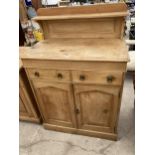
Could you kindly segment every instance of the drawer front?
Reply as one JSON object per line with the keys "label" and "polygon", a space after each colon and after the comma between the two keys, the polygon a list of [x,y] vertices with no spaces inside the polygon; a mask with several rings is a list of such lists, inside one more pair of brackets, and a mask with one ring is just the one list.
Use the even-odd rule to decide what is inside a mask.
{"label": "drawer front", "polygon": [[27,71],[29,75],[30,78],[33,79],[37,79],[35,80],[40,79],[40,80],[43,79],[47,79],[52,81],[63,82],[69,82],[71,80],[70,76],[70,72],[68,71],[56,70],[40,69],[27,69]]}
{"label": "drawer front", "polygon": [[89,83],[104,84],[120,85],[121,85],[122,81],[122,76],[123,78],[122,74],[123,76],[122,72],[98,72],[92,71],[94,72],[90,71],[72,71],[72,74],[73,82],[78,83]]}

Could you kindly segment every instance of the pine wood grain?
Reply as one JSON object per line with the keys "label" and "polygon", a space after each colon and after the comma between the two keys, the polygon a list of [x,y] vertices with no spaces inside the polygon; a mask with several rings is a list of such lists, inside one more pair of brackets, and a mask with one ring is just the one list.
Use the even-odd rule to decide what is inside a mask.
{"label": "pine wood grain", "polygon": [[29,68],[43,69],[47,69],[66,70],[74,70],[81,71],[82,68],[82,71],[115,71],[122,72],[126,70],[126,62],[115,62],[97,61],[79,61],[57,60],[52,60],[32,59],[28,59],[24,58],[23,64],[25,68],[31,69]]}
{"label": "pine wood grain", "polygon": [[[54,81],[57,82],[70,82],[71,80],[71,73],[69,71],[59,70],[43,69],[42,69],[34,68],[36,69],[32,68],[34,69],[29,69],[27,70],[30,78],[36,80],[34,79],[39,80],[37,79],[41,80],[41,79]],[[34,75],[37,73],[39,73],[39,76]]]}
{"label": "pine wood grain", "polygon": [[99,5],[95,4],[97,5],[83,6],[67,7],[51,8],[39,8],[37,11],[38,16],[48,16],[65,15],[70,15],[83,14],[83,15],[87,14],[104,13],[110,13],[121,12],[119,13],[123,12],[127,12],[127,7],[125,3],[118,3],[116,4],[101,4]]}
{"label": "pine wood grain", "polygon": [[38,16],[33,18],[33,20],[38,21],[52,20],[56,20],[69,19],[84,19],[99,18],[114,17],[123,17],[128,15],[128,13],[124,11],[125,12],[121,12],[105,13],[96,13],[89,15],[91,14],[84,14],[86,15],[81,14],[75,15],[77,14],[73,15],[75,14],[67,15],[60,15],[62,16],[58,15],[53,16],[55,15],[47,16]]}
{"label": "pine wood grain", "polygon": [[91,136],[115,140],[117,139],[117,127],[121,102],[121,98],[123,86],[124,76],[126,69],[126,65],[129,60],[128,51],[123,37],[124,25],[124,18],[127,14],[127,6],[123,3],[116,4],[109,4],[80,7],[52,8],[40,9],[38,10],[39,16],[33,19],[39,21],[44,33],[45,40],[38,43],[32,47],[20,48],[20,56],[27,74],[43,120],[43,126],[47,129]]}
{"label": "pine wood grain", "polygon": [[[122,72],[116,71],[101,71],[99,72],[95,71],[72,71],[72,79],[74,83],[89,84],[95,84],[110,85],[121,85],[122,77]],[[112,76],[112,81],[108,81],[108,77],[111,76]],[[85,78],[81,79],[81,76]]]}
{"label": "pine wood grain", "polygon": [[67,84],[58,83],[54,82],[42,81],[34,80],[32,83],[34,87],[34,90],[37,96],[38,102],[38,103],[40,106],[42,115],[43,115],[44,122],[57,125],[71,127],[76,127],[75,117],[74,112],[74,106],[73,101],[72,90],[71,85]]}
{"label": "pine wood grain", "polygon": [[40,117],[38,110],[36,106],[36,102],[32,93],[31,87],[30,86],[24,69],[22,65],[22,63],[20,60],[19,71],[19,118],[20,120],[36,122],[36,123],[40,123],[41,120]]}
{"label": "pine wood grain", "polygon": [[117,140],[117,134],[114,133],[102,132],[90,130],[78,129],[68,127],[64,127],[56,125],[48,124],[49,123],[44,123],[43,125],[45,129],[51,130],[64,132],[76,134],[85,135],[94,137],[103,138],[111,140]]}
{"label": "pine wood grain", "polygon": [[59,38],[112,38],[122,38],[124,29],[124,17],[128,14],[127,10],[127,6],[123,3],[119,3],[115,4],[109,4],[97,5],[83,6],[75,7],[53,8],[42,8],[38,10],[38,16],[32,19],[40,23],[40,27],[41,26],[44,33],[44,39]]}
{"label": "pine wood grain", "polygon": [[54,60],[81,61],[99,61],[122,62],[126,62],[130,59],[129,58],[126,45],[124,41],[119,39],[53,39],[49,40],[45,40],[39,43],[34,46],[29,48],[27,46],[26,48],[22,47],[20,49],[20,58],[25,59],[33,59],[37,60],[41,59],[48,60]]}

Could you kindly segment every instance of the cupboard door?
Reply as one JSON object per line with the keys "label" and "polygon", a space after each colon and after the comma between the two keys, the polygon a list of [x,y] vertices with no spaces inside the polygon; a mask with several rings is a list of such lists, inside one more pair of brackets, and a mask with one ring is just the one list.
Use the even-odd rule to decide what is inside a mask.
{"label": "cupboard door", "polygon": [[117,87],[110,86],[90,85],[84,85],[76,84],[78,85],[74,85],[74,89],[76,104],[76,109],[78,121],[78,128],[83,129],[104,132],[114,132],[114,128],[116,120],[117,115],[118,105],[119,99],[118,101],[119,91],[120,89]]}
{"label": "cupboard door", "polygon": [[40,121],[40,116],[37,108],[35,99],[32,92],[28,79],[24,68],[21,68],[19,74],[19,98],[20,96],[19,101],[19,119],[21,120],[33,122],[39,123]]}
{"label": "cupboard door", "polygon": [[21,115],[24,116],[28,116],[28,113],[24,104],[21,97],[19,95],[19,111],[20,117]]}
{"label": "cupboard door", "polygon": [[33,117],[34,115],[31,109],[32,109],[29,104],[30,104],[30,100],[28,98],[26,94],[26,92],[24,88],[24,86],[23,88],[20,84],[19,89],[19,107],[20,113],[19,111],[21,117],[22,116]]}
{"label": "cupboard door", "polygon": [[40,111],[42,114],[44,121],[44,123],[46,123],[54,125],[65,126],[70,127],[74,127],[76,126],[75,119],[75,114],[73,114],[74,110],[74,106],[73,97],[71,93],[71,86],[70,84],[54,83],[46,81],[33,81],[33,86],[36,93],[36,98],[37,98],[40,109]]}

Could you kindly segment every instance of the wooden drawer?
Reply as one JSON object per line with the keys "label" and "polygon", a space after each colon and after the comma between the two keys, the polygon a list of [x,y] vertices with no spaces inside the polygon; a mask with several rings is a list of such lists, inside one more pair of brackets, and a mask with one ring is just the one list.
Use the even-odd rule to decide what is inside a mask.
{"label": "wooden drawer", "polygon": [[92,71],[94,72],[90,71],[72,71],[72,74],[73,82],[82,83],[89,83],[104,84],[120,85],[121,85],[122,81],[122,72],[98,72]]}
{"label": "wooden drawer", "polygon": [[64,82],[68,82],[72,79],[70,79],[70,75],[69,71],[56,70],[40,69],[27,69],[29,76],[31,79],[47,79],[53,81]]}

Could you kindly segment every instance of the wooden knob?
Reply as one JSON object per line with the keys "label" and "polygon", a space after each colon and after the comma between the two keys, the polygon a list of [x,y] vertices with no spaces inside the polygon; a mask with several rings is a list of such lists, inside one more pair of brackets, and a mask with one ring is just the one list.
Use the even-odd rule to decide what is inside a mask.
{"label": "wooden knob", "polygon": [[63,78],[63,75],[60,73],[58,73],[57,76],[60,80],[61,79]]}
{"label": "wooden knob", "polygon": [[77,114],[81,113],[80,112],[80,111],[77,107],[75,110],[76,115]]}
{"label": "wooden knob", "polygon": [[35,72],[34,74],[37,78],[38,77],[40,76],[39,72]]}
{"label": "wooden knob", "polygon": [[107,82],[111,83],[114,79],[115,78],[111,75],[110,75],[108,76],[107,77]]}
{"label": "wooden knob", "polygon": [[105,114],[109,112],[107,111],[109,110],[105,109],[103,111]]}
{"label": "wooden knob", "polygon": [[80,80],[83,81],[85,80],[85,76],[84,75],[80,75]]}

